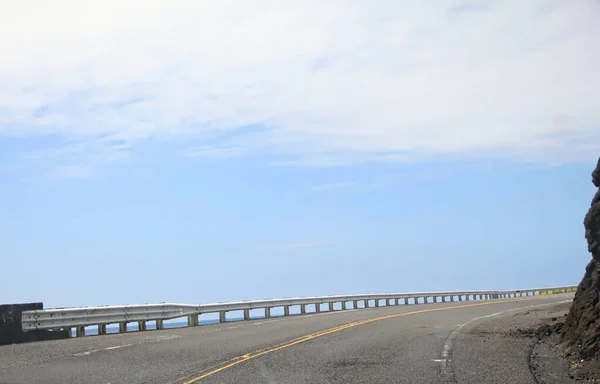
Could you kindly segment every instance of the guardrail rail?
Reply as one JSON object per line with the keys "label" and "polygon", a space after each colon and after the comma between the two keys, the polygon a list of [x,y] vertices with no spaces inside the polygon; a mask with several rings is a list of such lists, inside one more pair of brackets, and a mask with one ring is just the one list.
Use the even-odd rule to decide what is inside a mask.
{"label": "guardrail rail", "polygon": [[68,330],[70,335],[73,327],[77,337],[85,336],[85,327],[98,326],[98,335],[107,334],[106,326],[110,324],[118,324],[120,333],[128,332],[128,324],[137,322],[139,331],[148,330],[147,323],[154,321],[156,329],[163,329],[165,320],[187,317],[187,326],[199,326],[199,314],[219,313],[219,322],[227,322],[226,313],[232,311],[243,311],[243,320],[250,320],[250,309],[265,309],[264,318],[270,318],[272,308],[283,308],[284,316],[290,316],[290,307],[299,305],[301,315],[307,313],[307,306],[314,306],[313,313],[321,312],[323,303],[328,305],[328,311],[334,311],[334,303],[341,303],[341,310],[352,309],[360,309],[359,302],[363,302],[363,308],[378,307],[382,305],[410,305],[453,301],[491,300],[571,292],[575,292],[578,286],[563,286],[557,287],[510,290],[495,290],[382,294],[367,294],[258,300],[195,305],[171,303],[104,306],[60,308],[24,311],[22,315],[22,331],[47,330]]}

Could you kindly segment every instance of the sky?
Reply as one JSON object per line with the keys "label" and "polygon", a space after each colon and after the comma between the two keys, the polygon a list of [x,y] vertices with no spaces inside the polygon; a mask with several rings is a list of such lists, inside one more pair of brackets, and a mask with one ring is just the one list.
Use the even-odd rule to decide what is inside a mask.
{"label": "sky", "polygon": [[595,191],[590,175],[600,154],[600,45],[599,2],[574,0],[486,1],[283,1],[34,0],[4,0],[0,20],[0,252],[3,273],[0,282],[0,303],[42,301],[46,307],[167,302],[195,303],[318,295],[483,289],[509,289],[578,284],[589,259],[582,221]]}

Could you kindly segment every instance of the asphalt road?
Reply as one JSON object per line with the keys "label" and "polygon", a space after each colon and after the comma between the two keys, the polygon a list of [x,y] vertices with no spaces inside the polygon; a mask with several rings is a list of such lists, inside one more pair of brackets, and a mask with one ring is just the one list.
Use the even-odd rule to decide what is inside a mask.
{"label": "asphalt road", "polygon": [[[469,354],[458,349],[461,332],[478,323],[525,311],[532,306],[546,306],[573,298],[571,294],[505,300],[400,306],[330,312],[264,320],[245,321],[188,328],[120,334],[5,346],[0,347],[0,384],[61,384],[74,383],[81,384],[188,383],[275,383],[279,384],[360,383],[460,383],[462,379],[453,373],[453,367],[467,364]],[[512,373],[511,382],[526,382],[531,378],[515,377],[526,373]],[[496,372],[497,379],[503,375],[501,366]]]}

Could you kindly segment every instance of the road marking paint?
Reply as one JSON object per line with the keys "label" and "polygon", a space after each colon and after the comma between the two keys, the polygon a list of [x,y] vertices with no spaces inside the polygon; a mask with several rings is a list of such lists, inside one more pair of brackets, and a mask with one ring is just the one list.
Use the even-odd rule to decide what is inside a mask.
{"label": "road marking paint", "polygon": [[100,352],[101,351],[105,351],[118,349],[131,346],[135,344],[123,344],[125,345],[120,345],[108,347],[100,349],[91,350],[77,353],[73,354],[73,356],[81,357],[82,356],[88,356],[94,353]]}
{"label": "road marking paint", "polygon": [[[218,332],[250,326],[255,326],[277,322],[281,321],[290,320],[297,316],[295,315],[272,319],[265,319],[262,321],[253,322],[221,328],[216,328],[197,333],[200,334],[198,335]],[[119,349],[120,348],[133,345],[135,344],[126,344],[128,345],[110,347],[106,348],[86,351],[73,354],[72,356],[80,357],[87,356],[105,350]],[[331,312],[311,313],[299,315],[298,313],[298,318],[302,318],[340,313],[346,313],[358,310],[359,309],[351,309],[347,310],[338,310]],[[172,336],[159,336],[150,340],[146,340],[136,344],[135,345],[138,345],[147,343],[163,341],[180,338],[182,336],[174,335]],[[182,328],[173,328],[176,329],[184,329]]]}
{"label": "road marking paint", "polygon": [[[528,297],[526,298],[490,301],[479,303],[460,305],[438,308],[433,308],[382,316],[353,322],[297,338],[279,345],[270,347],[240,356],[222,363],[216,368],[211,368],[201,371],[202,374],[188,380],[189,376],[183,377],[177,380],[185,380],[182,384],[192,384],[223,371],[253,359],[281,350],[321,337],[350,328],[383,320],[430,312],[439,312],[449,310],[490,305],[504,303],[526,301],[540,299],[536,297]],[[559,304],[556,301],[552,303],[547,303],[548,305]]]}
{"label": "road marking paint", "polygon": [[112,350],[119,349],[125,347],[131,346],[134,344],[124,344],[126,345],[121,345],[110,347],[105,348],[102,350]]}
{"label": "road marking paint", "polygon": [[[457,328],[449,335],[444,344],[441,355],[442,359],[434,360],[437,362],[441,362],[441,372],[445,382],[454,383],[456,382],[454,371],[452,364],[452,354],[454,347],[454,341],[464,327],[477,321],[480,320],[493,317],[510,312],[529,309],[533,308],[572,302],[572,300],[566,300],[564,301],[547,303],[535,305],[531,305],[526,307],[516,308],[498,312],[493,314],[481,316],[470,320],[462,324],[459,324]],[[522,299],[517,301],[523,301]]]}

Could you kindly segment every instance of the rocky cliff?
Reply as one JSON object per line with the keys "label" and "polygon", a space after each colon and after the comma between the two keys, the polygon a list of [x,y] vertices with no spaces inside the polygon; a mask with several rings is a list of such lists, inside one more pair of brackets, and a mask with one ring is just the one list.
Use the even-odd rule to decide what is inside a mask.
{"label": "rocky cliff", "polygon": [[592,183],[599,188],[592,200],[591,206],[584,219],[585,235],[589,251],[592,255],[592,259],[587,266],[582,280],[579,285],[569,313],[562,328],[562,340],[568,351],[579,356],[583,359],[595,359],[600,357],[600,158],[595,169],[592,173]]}

